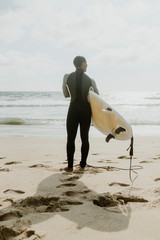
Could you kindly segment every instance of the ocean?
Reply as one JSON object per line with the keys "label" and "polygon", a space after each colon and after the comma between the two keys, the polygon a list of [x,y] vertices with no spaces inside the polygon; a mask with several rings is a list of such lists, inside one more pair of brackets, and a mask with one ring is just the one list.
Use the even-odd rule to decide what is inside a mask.
{"label": "ocean", "polygon": [[[66,138],[66,127],[65,129],[67,112],[70,100],[64,98],[62,92],[0,92],[0,136],[10,136],[41,137],[62,138]],[[147,135],[160,136],[160,92],[110,92],[108,93],[100,94],[103,99],[123,116],[128,122],[132,126],[134,135],[147,136]],[[101,133],[93,127],[91,127],[90,134],[91,137],[104,137],[102,133]]]}

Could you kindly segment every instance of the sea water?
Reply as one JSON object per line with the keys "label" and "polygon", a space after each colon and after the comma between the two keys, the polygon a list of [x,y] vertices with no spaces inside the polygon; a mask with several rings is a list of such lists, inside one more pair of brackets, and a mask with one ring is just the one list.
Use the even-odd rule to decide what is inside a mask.
{"label": "sea water", "polygon": [[[66,120],[67,112],[70,101],[69,99],[65,99],[62,92],[0,92],[0,136],[20,136],[43,137],[62,138],[66,138]],[[146,136],[147,135],[160,136],[160,92],[110,92],[108,93],[100,93],[101,97],[110,105],[123,116],[132,127],[134,135]],[[104,137],[102,133],[101,133],[93,127],[91,127],[90,134],[91,137]]]}

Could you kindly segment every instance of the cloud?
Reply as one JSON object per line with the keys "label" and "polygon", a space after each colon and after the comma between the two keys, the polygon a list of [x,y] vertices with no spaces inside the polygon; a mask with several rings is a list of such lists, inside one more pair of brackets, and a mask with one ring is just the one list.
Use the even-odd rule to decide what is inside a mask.
{"label": "cloud", "polygon": [[39,54],[34,55],[28,54],[27,55],[22,52],[15,51],[11,51],[4,54],[0,54],[0,79],[2,83],[2,80],[6,88],[12,88],[25,89],[25,87],[31,88],[34,87],[35,82],[36,84],[38,89],[38,80],[40,85],[43,85],[40,82],[43,80],[44,86],[48,84],[46,83],[52,79],[53,79],[54,74],[59,71],[59,66],[51,59],[47,56],[46,56]]}
{"label": "cloud", "polygon": [[87,50],[88,48],[97,50],[102,50],[113,44],[126,45],[136,43],[134,42],[140,43],[150,38],[154,24],[150,26],[150,18],[154,19],[154,15],[158,13],[158,8],[149,1],[130,1],[125,4],[117,4],[117,1],[109,2],[111,1],[91,1],[93,2],[84,0],[80,2],[70,0],[65,3],[61,0],[57,1],[52,0],[40,0],[38,1],[34,0],[24,1],[14,0],[14,4],[17,5],[17,9],[13,9],[0,15],[0,25],[1,31],[0,40],[4,42],[9,42],[9,43],[17,41],[23,38],[27,32],[34,41],[43,42],[53,42],[56,47],[74,50],[78,49],[81,50]]}
{"label": "cloud", "polygon": [[0,16],[0,30],[1,28],[0,41],[1,41],[5,43],[10,43],[18,41],[24,36],[26,27],[31,25],[32,23],[32,18],[24,11],[26,10],[17,9],[15,10],[13,9],[8,11],[3,12]]}
{"label": "cloud", "polygon": [[116,64],[120,65],[125,64],[133,64],[138,61],[139,61],[140,57],[138,52],[136,51],[135,50],[135,46],[131,46],[133,47],[123,48],[116,48],[108,49],[96,55],[91,59],[90,60],[91,65],[92,65],[97,68],[102,67],[100,66],[104,67],[107,63],[107,65],[112,65]]}
{"label": "cloud", "polygon": [[[72,65],[72,59],[77,54],[84,54],[88,60],[91,69],[99,74],[101,69],[101,76],[105,73],[106,65],[113,69],[118,67],[129,71],[128,75],[131,68],[137,69],[141,67],[144,73],[146,68],[152,73],[154,65],[158,66],[160,59],[160,36],[159,15],[160,5],[158,1],[144,0],[127,1],[109,0],[83,0],[79,1],[71,0],[66,1],[62,0],[29,0],[25,1],[17,0],[11,0],[4,3],[3,5],[0,1],[0,8],[2,5],[2,11],[0,11],[0,41],[4,47],[3,52],[1,49],[0,60],[0,76],[4,75],[4,78],[11,82],[13,78],[25,78],[27,77],[41,81],[46,77],[50,79],[59,72],[59,76],[66,70],[68,71]],[[134,73],[138,77],[138,71]],[[123,77],[128,79],[127,74]],[[157,76],[159,75],[157,70]]]}
{"label": "cloud", "polygon": [[[124,64],[128,63],[133,64],[144,61],[146,63],[155,62],[160,59],[155,49],[153,55],[153,49],[157,46],[157,42],[160,41],[160,27],[156,25],[155,16],[158,14],[159,8],[150,1],[131,1],[127,3],[119,4],[108,1],[92,1],[84,7],[85,1],[75,3],[69,0],[67,8],[61,7],[56,12],[56,5],[54,1],[46,1],[45,7],[43,10],[43,1],[40,1],[40,6],[35,5],[36,11],[35,15],[38,23],[37,28],[32,30],[32,36],[36,41],[43,42],[52,42],[57,48],[70,50],[72,52],[82,52],[87,55],[88,52],[94,52],[93,58],[102,59],[99,64],[103,64],[103,58],[112,64],[118,64],[116,63]],[[152,19],[152,24],[150,20],[150,19]]]}
{"label": "cloud", "polygon": [[4,54],[0,54],[0,65],[1,73],[4,71],[2,70],[6,68],[13,72],[21,74],[33,75],[39,72],[42,72],[53,73],[53,72],[58,70],[59,68],[54,61],[47,56],[40,54],[33,55],[29,54],[24,54],[23,52],[17,51],[11,51]]}
{"label": "cloud", "polygon": [[[100,4],[88,5],[85,10],[81,11],[82,7],[80,3],[66,9],[63,8],[59,11],[55,13],[53,8],[49,11],[43,11],[43,18],[39,19],[40,26],[33,34],[34,37],[42,41],[54,41],[58,46],[63,47],[75,49],[79,48],[80,49],[94,48],[98,49],[103,47],[107,42],[110,43],[113,38],[117,38],[119,34],[121,27],[122,29],[125,25],[124,21],[119,17],[116,10],[113,6],[109,4],[105,4],[101,5]],[[50,9],[52,8],[48,6]]]}

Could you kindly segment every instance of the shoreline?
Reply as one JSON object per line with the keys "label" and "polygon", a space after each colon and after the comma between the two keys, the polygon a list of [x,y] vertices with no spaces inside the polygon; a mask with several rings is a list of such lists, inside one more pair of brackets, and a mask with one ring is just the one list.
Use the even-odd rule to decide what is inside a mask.
{"label": "shoreline", "polygon": [[[118,141],[112,140],[108,143],[105,142],[105,138],[90,138],[90,150],[88,158],[88,164],[98,167],[86,167],[85,173],[80,173],[77,166],[74,167],[74,172],[67,174],[59,169],[66,167],[66,139],[57,139],[34,137],[0,137],[1,150],[0,157],[0,173],[1,177],[0,200],[0,236],[7,234],[14,239],[41,239],[50,240],[54,238],[61,240],[70,239],[72,240],[91,239],[95,240],[100,239],[104,240],[109,239],[113,240],[124,239],[159,240],[160,231],[159,226],[160,203],[159,196],[160,190],[159,186],[160,178],[160,151],[159,147],[160,137],[141,137],[135,136],[134,148],[133,165],[139,165],[144,168],[138,171],[138,176],[132,185],[129,179],[129,171],[119,170],[114,168],[129,168],[129,156],[126,150],[131,141]],[[80,139],[76,139],[76,144],[75,165],[79,164],[81,143]],[[106,169],[98,168],[106,165]],[[132,173],[133,179],[136,175]],[[16,234],[15,238],[11,235]]]}
{"label": "shoreline", "polygon": [[[0,137],[35,137],[40,138],[63,139],[67,137],[66,129],[65,126],[62,128],[57,128],[50,126],[40,126],[37,127],[28,125],[20,125],[16,126],[8,125],[0,125],[0,130],[1,134]],[[160,125],[146,125],[142,126],[142,125],[133,126],[131,125],[133,132],[134,137],[160,137]],[[97,129],[91,126],[91,128],[89,134],[90,139],[95,138],[105,138],[105,135],[97,130]],[[80,138],[79,128],[78,127],[77,137]]]}

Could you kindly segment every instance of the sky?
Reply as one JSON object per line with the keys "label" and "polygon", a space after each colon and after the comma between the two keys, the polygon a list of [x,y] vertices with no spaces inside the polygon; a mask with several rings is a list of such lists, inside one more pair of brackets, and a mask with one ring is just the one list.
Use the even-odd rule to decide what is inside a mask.
{"label": "sky", "polygon": [[75,56],[79,55],[83,56],[87,59],[88,67],[86,74],[95,80],[100,92],[121,91],[160,91],[160,0],[65,0],[0,0],[0,91],[61,91],[63,78],[64,74],[69,73],[74,71],[73,60]]}

